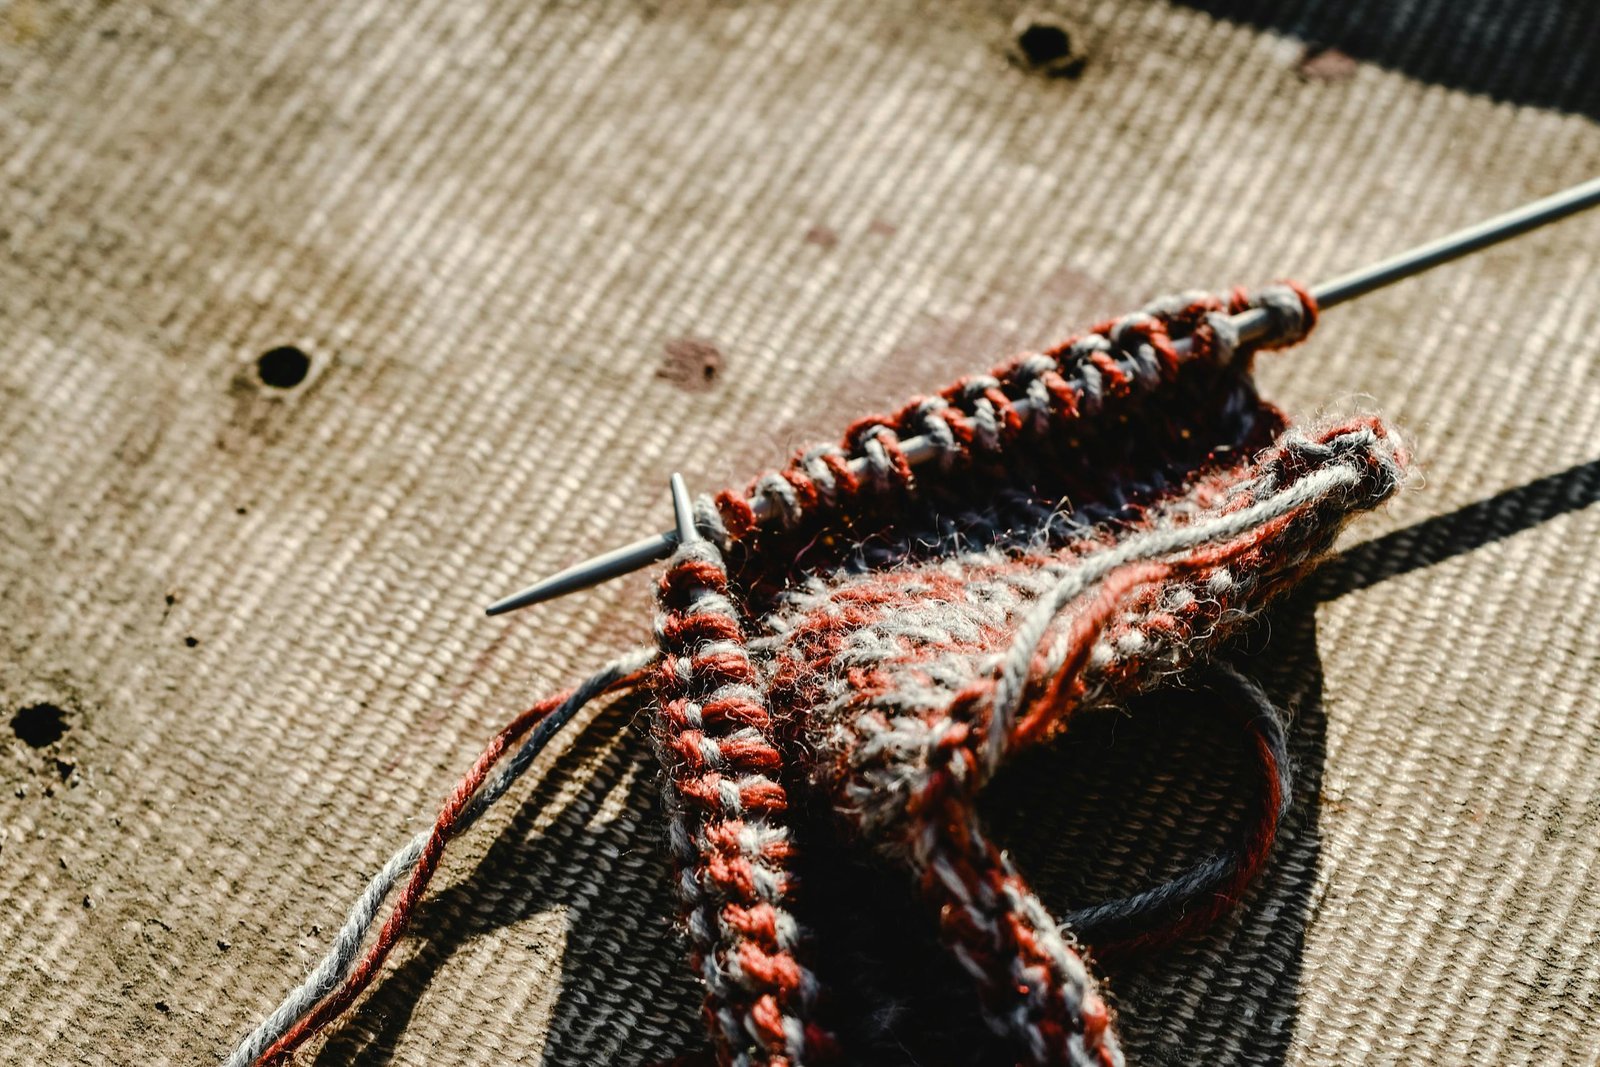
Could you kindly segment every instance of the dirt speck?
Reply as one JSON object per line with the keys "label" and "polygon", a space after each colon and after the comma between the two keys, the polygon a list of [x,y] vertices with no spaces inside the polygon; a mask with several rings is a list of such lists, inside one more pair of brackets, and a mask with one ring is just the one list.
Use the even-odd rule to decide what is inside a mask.
{"label": "dirt speck", "polygon": [[59,741],[70,727],[66,720],[66,712],[58,706],[48,703],[39,703],[20,709],[13,715],[10,724],[15,736],[31,747],[37,749],[46,747]]}
{"label": "dirt speck", "polygon": [[171,1009],[167,1002],[163,1000],[159,1000],[154,1003],[154,1007],[157,1012],[164,1014],[169,1013]]}
{"label": "dirt speck", "polygon": [[185,646],[191,649],[197,647],[199,643],[199,639],[191,635],[184,637],[184,642]]}
{"label": "dirt speck", "polygon": [[663,362],[657,372],[657,376],[688,392],[706,392],[712,388],[723,372],[725,361],[720,349],[709,340],[695,337],[679,337],[666,342],[663,351]]}
{"label": "dirt speck", "polygon": [[898,232],[898,227],[890,222],[879,218],[875,218],[869,222],[867,229],[869,234],[882,237],[892,237]]}
{"label": "dirt speck", "polygon": [[811,227],[806,233],[804,237],[805,242],[826,250],[835,248],[841,240],[836,230],[824,224],[818,224]]}
{"label": "dirt speck", "polygon": [[1358,61],[1336,48],[1311,42],[1305,48],[1296,66],[1296,70],[1300,77],[1307,81],[1335,82],[1348,80],[1354,76],[1359,66]]}

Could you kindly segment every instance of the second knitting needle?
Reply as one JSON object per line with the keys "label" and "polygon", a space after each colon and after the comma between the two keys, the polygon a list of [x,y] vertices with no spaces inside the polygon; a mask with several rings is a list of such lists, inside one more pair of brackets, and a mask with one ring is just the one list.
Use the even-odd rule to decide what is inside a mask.
{"label": "second knitting needle", "polygon": [[[1600,178],[1596,178],[1315,287],[1310,291],[1320,307],[1326,309],[1431,268],[1600,204]],[[677,529],[648,537],[595,557],[542,580],[524,590],[495,602],[486,609],[487,615],[497,615],[581,590],[633,571],[670,556],[679,542]],[[1256,309],[1233,318],[1242,342],[1261,340],[1269,325],[1270,314]],[[937,452],[934,444],[915,436],[900,443],[908,462],[915,466]],[[771,519],[765,500],[751,501],[758,523]],[[1014,402],[1019,414],[1026,415],[1029,402],[1025,397]],[[681,502],[676,499],[682,485],[680,478],[674,485],[675,503],[681,515]]]}

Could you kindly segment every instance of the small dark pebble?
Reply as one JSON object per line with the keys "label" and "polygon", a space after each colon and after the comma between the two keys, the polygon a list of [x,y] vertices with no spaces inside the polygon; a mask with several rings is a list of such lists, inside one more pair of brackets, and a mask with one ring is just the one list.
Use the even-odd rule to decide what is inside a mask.
{"label": "small dark pebble", "polygon": [[199,639],[191,635],[184,638],[184,644],[190,649],[197,647],[199,643]]}
{"label": "small dark pebble", "polygon": [[170,1008],[166,1001],[161,1000],[157,1000],[154,1005],[155,1009],[162,1014],[166,1014],[170,1012]]}

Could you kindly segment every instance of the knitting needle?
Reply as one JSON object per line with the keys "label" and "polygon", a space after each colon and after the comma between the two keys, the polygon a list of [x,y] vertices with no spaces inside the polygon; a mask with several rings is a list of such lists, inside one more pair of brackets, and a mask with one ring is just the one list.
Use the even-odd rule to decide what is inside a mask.
{"label": "knitting needle", "polygon": [[[1332,307],[1442,264],[1600,204],[1600,178],[1596,178],[1313,287],[1311,292],[1321,309]],[[678,528],[622,546],[544,579],[522,591],[497,601],[486,609],[487,615],[498,615],[596,585],[668,557],[694,530],[682,479],[674,473],[671,486]],[[1258,308],[1232,318],[1242,342],[1259,341],[1269,329],[1269,313]],[[922,437],[912,437],[900,443],[904,456],[914,466],[937,454],[936,444]],[[772,518],[764,499],[750,501],[758,523]],[[1025,418],[1031,408],[1028,399],[1013,401],[1018,414]]]}

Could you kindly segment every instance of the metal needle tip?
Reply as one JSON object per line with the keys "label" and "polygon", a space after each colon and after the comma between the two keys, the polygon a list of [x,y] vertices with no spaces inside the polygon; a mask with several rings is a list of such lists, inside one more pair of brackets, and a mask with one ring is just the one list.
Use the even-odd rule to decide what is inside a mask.
{"label": "metal needle tip", "polygon": [[691,501],[684,481],[680,474],[675,472],[670,476],[670,486],[678,540],[678,545],[691,544],[701,539],[695,526]]}
{"label": "metal needle tip", "polygon": [[701,539],[694,522],[691,498],[680,474],[673,473],[670,482],[676,529],[643,539],[596,557],[544,579],[519,592],[496,601],[485,610],[489,617],[502,614],[596,585],[670,556],[678,545]]}
{"label": "metal needle tip", "polygon": [[535,604],[586,588],[639,569],[653,562],[669,557],[679,542],[676,531],[647,537],[562,571],[530,586],[522,591],[497,601],[486,609],[486,614],[493,616]]}

